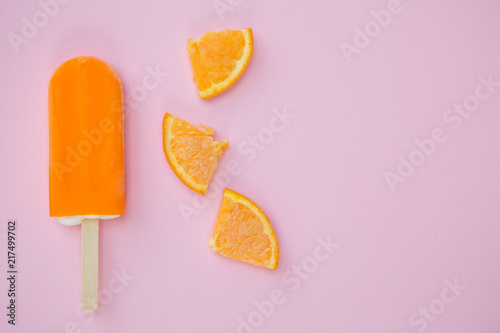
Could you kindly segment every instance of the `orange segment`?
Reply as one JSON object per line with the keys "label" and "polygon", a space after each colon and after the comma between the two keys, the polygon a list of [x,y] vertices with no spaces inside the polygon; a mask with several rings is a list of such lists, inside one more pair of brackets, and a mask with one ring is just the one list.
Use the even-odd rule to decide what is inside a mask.
{"label": "orange segment", "polygon": [[253,37],[251,28],[241,30],[229,30],[217,32],[209,31],[198,40],[188,39],[188,51],[194,76],[194,80],[197,86],[201,99],[207,99],[216,95],[227,89],[235,83],[245,70],[252,56],[253,50]]}
{"label": "orange segment", "polygon": [[236,260],[243,261],[254,265],[266,267],[272,269],[277,269],[279,257],[279,248],[276,235],[269,220],[263,211],[254,203],[249,199],[242,195],[229,189],[225,189],[223,199],[213,231],[212,236],[208,244],[213,251]]}
{"label": "orange segment", "polygon": [[163,120],[163,142],[164,152],[168,162],[173,171],[182,182],[191,189],[201,194],[205,193],[211,178],[224,151],[228,146],[227,140],[221,142],[213,140],[212,136],[215,132],[212,128],[205,126],[195,126],[181,119],[166,113]]}

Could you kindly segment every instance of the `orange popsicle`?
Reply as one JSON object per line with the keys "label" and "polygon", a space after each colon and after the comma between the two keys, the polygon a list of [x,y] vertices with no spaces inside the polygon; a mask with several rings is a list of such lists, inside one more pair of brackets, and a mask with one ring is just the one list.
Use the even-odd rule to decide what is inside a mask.
{"label": "orange popsicle", "polygon": [[101,60],[93,57],[78,57],[69,60],[59,66],[52,76],[49,87],[50,162],[49,167],[50,207],[50,216],[61,217],[99,215],[106,216],[123,214],[125,205],[125,173],[124,168],[122,95],[120,79],[113,69]]}
{"label": "orange popsicle", "polygon": [[49,87],[49,171],[50,215],[57,217],[60,222],[67,225],[82,224],[82,309],[87,312],[94,312],[98,305],[98,219],[107,219],[116,217],[124,213],[125,199],[125,182],[123,136],[123,118],[122,95],[120,79],[113,69],[102,61],[93,57],[78,57],[69,60],[59,66],[52,76]]}

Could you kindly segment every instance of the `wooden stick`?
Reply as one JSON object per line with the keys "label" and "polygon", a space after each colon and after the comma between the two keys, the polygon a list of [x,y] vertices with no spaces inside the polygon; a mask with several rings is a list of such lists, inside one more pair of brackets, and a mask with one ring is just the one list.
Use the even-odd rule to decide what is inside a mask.
{"label": "wooden stick", "polygon": [[90,313],[96,311],[98,304],[98,241],[99,219],[83,219],[81,227],[81,253],[82,257],[81,266],[81,306],[84,311]]}

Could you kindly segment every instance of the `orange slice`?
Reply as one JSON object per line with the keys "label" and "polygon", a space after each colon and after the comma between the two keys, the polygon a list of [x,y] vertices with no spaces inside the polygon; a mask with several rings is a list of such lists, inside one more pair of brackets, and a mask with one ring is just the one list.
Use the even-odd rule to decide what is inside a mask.
{"label": "orange slice", "polygon": [[193,125],[179,118],[166,113],[163,120],[163,146],[165,155],[170,166],[173,171],[182,182],[191,189],[201,194],[205,193],[211,178],[215,170],[219,160],[223,152],[228,146],[227,139],[223,142],[214,141],[212,137],[214,133],[213,129],[204,125],[200,126]]}
{"label": "orange slice", "polygon": [[253,50],[253,37],[251,29],[235,30],[227,30],[218,32],[209,31],[198,40],[188,39],[188,51],[194,76],[193,78],[197,86],[201,99],[204,100],[214,96],[229,88],[235,83],[245,70],[252,56]]}
{"label": "orange slice", "polygon": [[208,244],[213,251],[236,260],[243,261],[254,265],[266,267],[272,269],[277,269],[279,256],[279,248],[276,235],[269,220],[263,211],[254,203],[249,199],[242,195],[229,189],[225,189],[223,199],[213,231],[212,236]]}

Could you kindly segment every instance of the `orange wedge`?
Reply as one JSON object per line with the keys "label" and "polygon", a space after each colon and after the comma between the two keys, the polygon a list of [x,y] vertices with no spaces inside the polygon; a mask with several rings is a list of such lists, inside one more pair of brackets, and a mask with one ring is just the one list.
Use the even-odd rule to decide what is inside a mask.
{"label": "orange wedge", "polygon": [[229,88],[235,83],[245,70],[252,56],[253,50],[253,37],[251,29],[235,30],[227,30],[218,32],[209,31],[198,40],[188,39],[188,51],[194,76],[193,78],[197,86],[200,97],[204,100],[214,96]]}
{"label": "orange wedge", "polygon": [[163,146],[165,155],[170,166],[173,171],[182,182],[192,190],[201,194],[205,193],[211,178],[215,170],[219,160],[223,152],[228,146],[227,139],[223,142],[214,141],[212,137],[214,130],[206,126],[195,126],[179,118],[166,113],[163,120]]}
{"label": "orange wedge", "polygon": [[265,214],[254,202],[242,195],[229,189],[225,189],[223,199],[213,231],[212,236],[208,244],[213,251],[236,260],[243,261],[254,265],[266,267],[272,269],[277,269],[279,256],[279,248],[276,235],[269,220]]}

